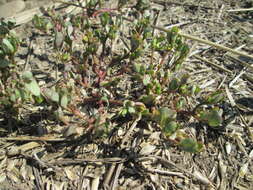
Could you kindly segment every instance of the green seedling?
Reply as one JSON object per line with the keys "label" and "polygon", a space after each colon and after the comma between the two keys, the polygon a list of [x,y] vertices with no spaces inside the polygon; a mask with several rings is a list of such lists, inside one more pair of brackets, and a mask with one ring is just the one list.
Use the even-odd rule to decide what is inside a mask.
{"label": "green seedling", "polygon": [[183,150],[187,152],[194,153],[199,152],[203,149],[203,145],[190,138],[186,138],[182,140],[181,140],[179,144],[179,147]]}
{"label": "green seedling", "polygon": [[36,29],[37,28],[39,30],[40,30],[47,33],[53,28],[53,23],[48,19],[41,17],[40,17],[37,15],[35,15],[32,20],[32,22]]}
{"label": "green seedling", "polygon": [[27,89],[32,95],[36,96],[40,96],[41,92],[40,94],[40,88],[37,83],[33,76],[33,74],[29,71],[24,71],[26,72],[22,73],[22,78],[24,82],[25,89]]}

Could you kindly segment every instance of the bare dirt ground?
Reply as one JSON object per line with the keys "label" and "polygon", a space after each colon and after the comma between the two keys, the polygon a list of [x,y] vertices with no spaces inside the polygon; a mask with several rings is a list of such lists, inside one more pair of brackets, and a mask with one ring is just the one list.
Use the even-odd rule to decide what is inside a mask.
{"label": "bare dirt ground", "polygon": [[[161,138],[161,132],[155,128],[127,123],[112,131],[109,136],[102,138],[97,138],[80,127],[80,121],[76,120],[65,123],[55,121],[49,118],[45,110],[40,109],[27,111],[22,126],[13,126],[10,130],[7,122],[2,113],[0,119],[0,190],[27,189],[116,189],[120,190],[127,189],[168,189],[196,190],[200,189],[239,190],[253,190],[253,74],[252,59],[236,55],[230,52],[194,40],[186,39],[192,50],[184,64],[186,70],[191,76],[192,82],[196,83],[206,92],[222,88],[228,98],[223,110],[232,116],[224,126],[224,130],[211,130],[206,127],[196,125],[188,126],[189,132],[204,144],[205,148],[198,154],[186,153],[171,145]],[[253,56],[253,11],[243,10],[253,7],[253,1],[221,0],[198,1],[186,0],[175,1],[152,0],[151,11],[158,10],[160,14],[156,24],[165,28],[170,28],[175,25],[179,27],[183,33],[188,34],[226,46]],[[16,59],[18,64],[31,68],[40,85],[50,85],[55,74],[55,59],[53,55],[52,38],[37,31],[30,22],[16,27],[16,32],[24,39]],[[113,6],[113,3],[109,2],[105,6]],[[94,109],[91,105],[87,109]]]}

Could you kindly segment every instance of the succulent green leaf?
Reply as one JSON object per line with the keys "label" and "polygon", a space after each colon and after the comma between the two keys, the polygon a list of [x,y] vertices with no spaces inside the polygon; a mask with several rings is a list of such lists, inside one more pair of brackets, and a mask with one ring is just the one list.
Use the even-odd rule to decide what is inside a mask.
{"label": "succulent green leaf", "polygon": [[12,102],[15,102],[17,98],[15,94],[11,94],[10,99]]}
{"label": "succulent green leaf", "polygon": [[15,21],[13,19],[11,20],[9,20],[9,18],[7,22],[3,20],[0,21],[0,35],[4,35],[8,34],[11,30],[12,29],[13,29],[15,25]]}
{"label": "succulent green leaf", "polygon": [[4,59],[0,59],[0,69],[2,69],[7,67],[11,64],[10,63],[8,60]]}
{"label": "succulent green leaf", "polygon": [[68,37],[71,37],[74,31],[74,29],[71,23],[69,23],[67,27],[67,33]]}
{"label": "succulent green leaf", "polygon": [[178,129],[179,125],[178,126],[177,122],[173,121],[168,121],[170,122],[165,122],[164,126],[161,126],[164,128],[162,129],[164,133],[166,136],[170,136]]}
{"label": "succulent green leaf", "polygon": [[4,52],[4,53],[10,55],[8,54],[13,54],[15,51],[15,49],[12,44],[8,39],[4,38],[2,41],[2,42],[1,46]]}
{"label": "succulent green leaf", "polygon": [[173,27],[167,34],[167,38],[169,45],[170,43],[173,47],[177,44],[175,44],[178,37],[178,35],[179,29],[177,27]]}
{"label": "succulent green leaf", "polygon": [[2,25],[0,25],[0,35],[4,35],[8,34],[9,30],[6,26]]}
{"label": "succulent green leaf", "polygon": [[126,116],[128,112],[126,108],[123,108],[120,112],[119,114],[123,116],[124,118]]}
{"label": "succulent green leaf", "polygon": [[12,45],[14,49],[13,50],[12,54],[14,54],[17,50],[20,42],[18,38],[14,36],[15,34],[16,33],[12,34],[13,35],[8,38],[8,39]]}
{"label": "succulent green leaf", "polygon": [[45,28],[46,30],[47,31],[53,28],[53,24],[48,20],[47,20]]}
{"label": "succulent green leaf", "polygon": [[141,65],[142,64],[134,63],[133,68],[135,72],[140,73],[141,69]]}
{"label": "succulent green leaf", "polygon": [[141,110],[139,113],[143,114],[141,115],[146,117],[149,118],[151,117],[151,115],[148,109],[144,109],[146,110]]}
{"label": "succulent green leaf", "polygon": [[190,88],[191,91],[192,96],[193,95],[197,95],[201,90],[202,89],[198,86],[195,85],[191,86],[191,90]]}
{"label": "succulent green leaf", "polygon": [[57,92],[53,91],[52,92],[50,99],[55,102],[59,102],[59,94]]}
{"label": "succulent green leaf", "polygon": [[127,101],[124,101],[124,107],[131,107],[132,106],[133,107],[134,106],[134,102],[129,100],[125,100]]}
{"label": "succulent green leaf", "polygon": [[186,57],[190,50],[189,46],[185,44],[183,45],[182,45],[180,49],[180,54],[181,52],[180,58],[183,59]]}
{"label": "succulent green leaf", "polygon": [[148,75],[144,75],[143,79],[143,83],[145,86],[149,84],[151,81],[151,77]]}
{"label": "succulent green leaf", "polygon": [[110,24],[108,23],[112,20],[111,19],[110,15],[106,12],[104,13],[100,16],[101,25],[104,27],[108,24]]}
{"label": "succulent green leaf", "polygon": [[155,101],[156,97],[155,95],[151,94],[149,95],[145,95],[141,96],[140,101],[142,101],[144,104],[149,105],[153,105]]}
{"label": "succulent green leaf", "polygon": [[54,102],[59,103],[59,98],[60,100],[59,95],[55,90],[51,89],[45,89],[44,92],[44,96],[45,94],[46,98]]}
{"label": "succulent green leaf", "polygon": [[[29,99],[29,94],[27,90],[25,89],[18,89],[18,90],[20,94],[20,96],[22,100],[26,100]],[[35,95],[35,97],[36,97],[36,96]]]}
{"label": "succulent green leaf", "polygon": [[217,90],[219,91],[214,92],[207,97],[206,99],[206,103],[211,104],[216,104],[224,100],[224,96],[222,91],[221,90]]}
{"label": "succulent green leaf", "polygon": [[25,83],[25,88],[31,92],[32,94],[36,96],[40,96],[40,88],[36,81],[37,80],[32,79],[34,80],[31,80],[31,82]]}
{"label": "succulent green leaf", "polygon": [[60,105],[65,108],[67,107],[68,103],[68,98],[66,94],[64,94],[61,98]]}
{"label": "succulent green leaf", "polygon": [[155,88],[155,93],[159,95],[162,93],[162,87],[160,83],[156,83]]}
{"label": "succulent green leaf", "polygon": [[37,104],[38,103],[39,104],[43,102],[43,100],[44,100],[42,96],[41,95],[39,96],[35,96],[35,98],[34,98]]}
{"label": "succulent green leaf", "polygon": [[132,114],[136,112],[135,108],[133,107],[128,107],[128,113]]}
{"label": "succulent green leaf", "polygon": [[[70,60],[70,56],[71,57],[69,53],[63,53],[61,57],[61,60],[66,61]],[[70,46],[71,46],[71,45],[70,44]]]}
{"label": "succulent green leaf", "polygon": [[222,122],[222,118],[218,112],[217,110],[212,110],[210,111],[202,112],[200,116],[200,119],[208,124],[209,126],[214,127],[218,127]]}
{"label": "succulent green leaf", "polygon": [[17,98],[21,98],[21,91],[19,89],[15,89],[15,97]]}
{"label": "succulent green leaf", "polygon": [[111,81],[101,81],[101,84],[100,85],[104,87],[110,87],[117,86],[121,79],[122,78],[116,77],[118,78],[113,78],[109,80]]}
{"label": "succulent green leaf", "polygon": [[33,20],[32,18],[32,22],[35,27],[36,28],[40,30],[44,30],[48,31],[49,29],[53,28],[53,24],[47,19],[42,17],[37,16],[39,15],[34,15]]}
{"label": "succulent green leaf", "polygon": [[41,29],[42,24],[42,20],[38,15],[34,15],[34,16],[32,20],[33,25],[37,28],[40,29]]}
{"label": "succulent green leaf", "polygon": [[22,74],[22,78],[27,81],[31,81],[33,78],[34,80],[33,75],[31,71],[24,71]]}
{"label": "succulent green leaf", "polygon": [[1,59],[5,57],[5,54],[1,48],[0,49],[0,57]]}
{"label": "succulent green leaf", "polygon": [[176,103],[176,108],[179,110],[183,109],[186,104],[186,99],[183,97],[181,97]]}
{"label": "succulent green leaf", "polygon": [[183,150],[187,152],[194,153],[200,152],[203,147],[203,145],[190,138],[188,138],[181,140],[181,142],[179,143],[179,147]]}
{"label": "succulent green leaf", "polygon": [[174,91],[178,89],[180,85],[180,83],[178,79],[176,78],[175,78],[171,80],[169,84],[169,90]]}
{"label": "succulent green leaf", "polygon": [[187,95],[185,94],[189,94],[188,86],[185,84],[183,85],[181,85],[179,89],[180,94]]}
{"label": "succulent green leaf", "polygon": [[133,52],[137,50],[140,46],[142,44],[142,40],[141,37],[136,34],[137,35],[132,35],[130,43],[131,45],[131,52]]}
{"label": "succulent green leaf", "polygon": [[60,48],[61,50],[65,37],[63,33],[64,32],[60,32],[56,31],[55,36],[54,47],[59,50]]}
{"label": "succulent green leaf", "polygon": [[153,120],[157,121],[158,122],[162,125],[164,125],[166,121],[167,122],[170,119],[171,120],[175,119],[177,114],[176,111],[170,109],[166,107],[161,107],[163,108],[160,108],[156,111],[154,112],[153,116]]}

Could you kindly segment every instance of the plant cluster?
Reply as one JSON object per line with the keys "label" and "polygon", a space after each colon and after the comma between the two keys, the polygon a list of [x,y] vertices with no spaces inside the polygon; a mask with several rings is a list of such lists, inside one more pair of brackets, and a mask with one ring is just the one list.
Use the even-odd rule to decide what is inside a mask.
{"label": "plant cluster", "polygon": [[6,109],[10,112],[12,116],[17,117],[19,108],[21,108],[24,103],[30,102],[34,103],[40,99],[40,89],[36,81],[33,76],[32,72],[28,71],[22,71],[17,65],[15,59],[15,55],[18,49],[20,42],[19,40],[11,29],[14,27],[15,23],[11,22],[7,22],[1,21],[0,26],[0,86],[0,100],[1,108]]}
{"label": "plant cluster", "polygon": [[[36,28],[54,37],[54,45],[57,62],[65,64],[65,68],[62,72],[61,82],[50,88],[39,87],[31,71],[18,71],[14,57],[19,41],[10,34],[10,26],[6,23],[1,23],[0,52],[0,63],[1,85],[0,103],[14,108],[28,102],[32,104],[47,104],[54,105],[54,111],[63,114],[62,110],[82,118],[83,116],[79,107],[84,104],[90,104],[98,110],[87,118],[88,128],[96,130],[96,126],[103,131],[108,131],[108,127],[119,118],[123,118],[128,122],[140,116],[142,121],[150,124],[163,132],[163,137],[186,151],[194,153],[200,151],[203,146],[187,133],[185,129],[192,118],[196,121],[208,125],[213,128],[219,128],[222,124],[222,118],[219,105],[224,99],[221,91],[211,92],[206,95],[201,94],[201,89],[190,82],[190,75],[183,70],[183,63],[189,52],[189,48],[180,35],[178,28],[173,28],[169,32],[155,34],[151,24],[153,18],[145,12],[149,7],[148,2],[139,0],[133,10],[136,17],[133,23],[127,23],[127,31],[123,15],[114,13],[114,10],[100,8],[101,1],[89,1],[86,8],[86,14],[76,15],[70,15],[67,19],[57,15],[53,12],[49,12],[50,18],[34,16],[33,23]],[[81,55],[77,57],[73,46],[78,43],[81,47]],[[124,1],[119,1],[119,8],[125,5]],[[107,117],[106,113],[112,113],[113,117]]]}

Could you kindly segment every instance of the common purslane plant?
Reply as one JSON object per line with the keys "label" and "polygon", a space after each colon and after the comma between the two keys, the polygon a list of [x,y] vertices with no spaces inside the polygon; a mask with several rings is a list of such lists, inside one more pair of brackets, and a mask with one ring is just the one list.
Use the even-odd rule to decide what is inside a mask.
{"label": "common purslane plant", "polygon": [[[0,69],[8,70],[8,76],[12,76],[12,80],[8,81],[8,77],[3,76],[7,74],[1,70],[1,102],[22,100],[26,97],[33,97],[33,102],[46,102],[54,106],[56,111],[62,114],[62,109],[82,118],[81,104],[90,104],[98,111],[89,116],[87,128],[96,130],[97,125],[101,135],[101,130],[107,133],[110,128],[110,123],[117,121],[117,118],[124,118],[124,122],[130,122],[139,116],[143,122],[148,123],[158,130],[163,131],[163,137],[186,151],[194,153],[201,151],[203,145],[187,133],[188,122],[192,119],[217,130],[222,126],[222,117],[219,105],[224,99],[222,90],[217,91],[206,94],[201,93],[201,89],[190,81],[190,75],[184,71],[183,66],[184,61],[188,54],[189,48],[180,35],[178,28],[173,28],[169,31],[154,35],[154,30],[151,25],[153,17],[144,12],[149,8],[148,1],[138,1],[133,10],[136,17],[134,22],[130,23],[125,21],[123,16],[115,13],[111,10],[101,11],[99,6],[102,1],[89,1],[86,8],[87,14],[77,15],[70,15],[67,19],[54,14],[47,18],[35,16],[33,22],[36,28],[54,38],[54,52],[58,63],[62,63],[67,69],[62,71],[63,78],[53,86],[49,88],[40,88],[30,71],[23,71],[22,75],[18,75],[13,66],[15,65],[14,56],[19,42],[7,32],[1,35],[0,64]],[[77,57],[73,48],[79,42],[81,54]],[[123,22],[128,25],[127,30],[122,30]],[[107,117],[105,113],[113,113],[113,117]],[[125,6],[125,2],[120,1],[119,7]],[[16,92],[7,92],[10,87]],[[72,102],[73,97],[77,97],[78,101]],[[81,39],[77,39],[77,30]],[[15,93],[14,97],[8,96]],[[22,82],[18,80],[21,76]],[[117,49],[111,48],[117,46]]]}

